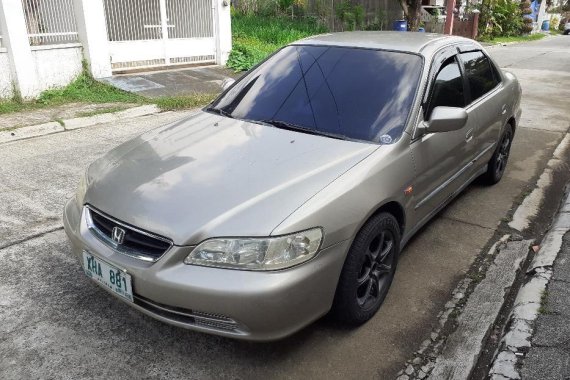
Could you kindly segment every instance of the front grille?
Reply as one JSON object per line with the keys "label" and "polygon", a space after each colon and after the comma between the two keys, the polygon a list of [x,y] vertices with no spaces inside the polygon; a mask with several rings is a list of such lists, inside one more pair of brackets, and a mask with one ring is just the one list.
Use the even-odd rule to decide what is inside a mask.
{"label": "front grille", "polygon": [[[167,239],[128,225],[122,222],[116,220],[88,206],[86,210],[87,224],[92,232],[105,243],[121,253],[147,261],[156,261],[172,246],[172,242]],[[117,227],[125,231],[123,241],[119,243],[113,239],[113,229]]]}
{"label": "front grille", "polygon": [[244,335],[245,331],[238,322],[228,317],[221,315],[201,312],[177,307],[169,306],[157,303],[139,295],[134,294],[134,303],[155,315],[189,325],[201,327],[239,335]]}

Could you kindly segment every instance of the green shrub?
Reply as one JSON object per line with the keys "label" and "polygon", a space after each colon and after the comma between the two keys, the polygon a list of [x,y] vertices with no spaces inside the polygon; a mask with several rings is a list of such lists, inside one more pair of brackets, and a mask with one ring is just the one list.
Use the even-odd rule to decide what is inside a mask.
{"label": "green shrub", "polygon": [[481,34],[483,39],[492,39],[498,37],[507,37],[520,35],[523,24],[523,20],[522,16],[526,3],[520,3],[514,0],[495,0],[484,4],[481,10],[480,26]]}
{"label": "green shrub", "polygon": [[336,11],[336,15],[338,19],[342,22],[346,30],[351,30],[362,29],[364,22],[364,18],[365,14],[364,9],[362,5],[357,5],[353,4],[350,0],[344,0],[337,6]]}
{"label": "green shrub", "polygon": [[309,36],[326,32],[326,28],[316,22],[315,18],[300,18],[294,19],[284,16],[273,16],[273,17],[249,15],[238,12],[236,12],[232,19],[233,48],[226,66],[236,71],[243,71],[249,69],[272,53],[281,47],[289,43]]}

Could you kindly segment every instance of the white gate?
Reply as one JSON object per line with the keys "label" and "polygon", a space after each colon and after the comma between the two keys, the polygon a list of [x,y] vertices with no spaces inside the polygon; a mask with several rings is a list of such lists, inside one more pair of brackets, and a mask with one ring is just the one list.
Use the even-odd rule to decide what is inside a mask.
{"label": "white gate", "polygon": [[213,0],[104,0],[106,15],[107,30],[112,66],[113,70],[193,63],[210,62],[215,60],[216,48],[214,21],[215,12]]}

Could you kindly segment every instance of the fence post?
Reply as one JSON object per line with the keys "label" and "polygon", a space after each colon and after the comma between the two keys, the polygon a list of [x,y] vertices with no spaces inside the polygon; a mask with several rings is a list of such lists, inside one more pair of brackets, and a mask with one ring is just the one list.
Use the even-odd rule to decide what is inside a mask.
{"label": "fence post", "polygon": [[89,64],[91,73],[95,78],[102,78],[112,76],[109,46],[107,34],[105,12],[103,0],[73,0],[78,33],[79,39],[83,45],[84,57]]}
{"label": "fence post", "polygon": [[37,76],[33,57],[30,46],[26,24],[25,16],[21,0],[0,0],[0,24],[2,28],[3,43],[7,49],[15,90],[19,92],[23,98],[33,98],[39,95],[39,89],[37,85]]}
{"label": "fence post", "polygon": [[215,19],[214,26],[216,42],[216,64],[225,65],[227,61],[232,48],[231,18],[230,11],[229,0],[214,0],[215,4]]}
{"label": "fence post", "polygon": [[455,0],[447,0],[446,15],[444,34],[449,34],[450,36],[453,32],[453,27],[454,13],[453,11],[455,7]]}

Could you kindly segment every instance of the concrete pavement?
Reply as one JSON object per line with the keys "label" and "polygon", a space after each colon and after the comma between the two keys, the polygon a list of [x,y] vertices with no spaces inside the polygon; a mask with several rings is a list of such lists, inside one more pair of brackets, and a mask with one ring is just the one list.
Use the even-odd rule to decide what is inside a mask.
{"label": "concrete pavement", "polygon": [[542,310],[534,327],[535,331],[532,341],[532,346],[526,354],[522,367],[521,374],[524,379],[535,379],[539,378],[547,380],[570,379],[570,232],[567,232],[563,239],[563,244],[553,268],[553,276],[548,286],[548,291],[544,293]]}
{"label": "concrete pavement", "polygon": [[212,65],[210,66],[203,66],[150,72],[116,75],[102,80],[126,91],[133,92],[146,97],[153,98],[163,96],[170,96],[189,95],[201,93],[204,94],[213,94],[221,92],[223,80],[239,77],[242,73],[236,73],[229,69],[219,66]]}
{"label": "concrete pavement", "polygon": [[[326,378],[393,378],[424,341],[430,342],[440,314],[458,283],[478,269],[475,264],[504,233],[512,231],[507,223],[521,197],[532,189],[564,134],[563,124],[566,113],[566,89],[570,89],[570,78],[551,72],[541,57],[544,49],[568,49],[568,44],[552,48],[550,39],[537,47],[541,51],[535,56],[540,72],[526,72],[510,61],[511,47],[494,47],[491,54],[521,77],[525,107],[537,107],[545,93],[552,98],[552,106],[543,106],[540,115],[526,116],[516,135],[508,169],[502,182],[494,187],[472,186],[420,232],[403,251],[395,281],[383,307],[374,319],[358,329],[346,329],[325,318],[290,338],[269,344],[251,344],[177,329],[143,316],[113,298],[86,278],[71,254],[61,227],[60,217],[64,201],[72,195],[79,178],[88,163],[109,149],[137,134],[185,116],[179,113],[166,113],[0,145],[0,258],[3,263],[0,267],[0,371],[10,379],[47,378]],[[529,84],[543,74],[547,83],[540,90]],[[451,331],[438,331],[443,337]],[[543,124],[545,114],[551,121]]]}

